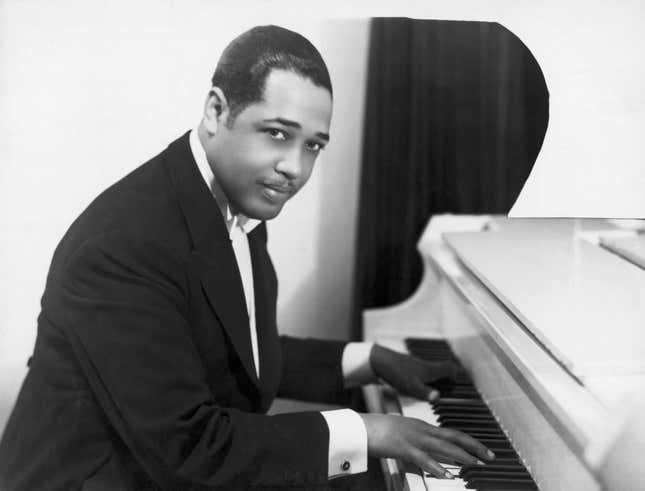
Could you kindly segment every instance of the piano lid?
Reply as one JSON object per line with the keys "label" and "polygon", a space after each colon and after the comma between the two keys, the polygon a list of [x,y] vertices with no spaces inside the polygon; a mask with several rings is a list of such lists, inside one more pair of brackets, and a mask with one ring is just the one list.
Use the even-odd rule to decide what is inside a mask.
{"label": "piano lid", "polygon": [[483,233],[451,233],[444,235],[445,241],[458,257],[498,298],[557,360],[582,382],[593,377],[628,375],[638,376],[645,373],[645,271],[615,254],[582,238],[585,232],[616,229],[610,224],[601,220],[545,219],[511,219],[495,218],[496,226]]}

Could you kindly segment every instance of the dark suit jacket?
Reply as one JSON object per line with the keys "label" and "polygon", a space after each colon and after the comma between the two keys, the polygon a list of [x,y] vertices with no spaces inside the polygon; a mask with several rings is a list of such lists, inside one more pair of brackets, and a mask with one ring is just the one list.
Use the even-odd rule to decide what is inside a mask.
{"label": "dark suit jacket", "polygon": [[36,345],[28,373],[0,444],[0,490],[110,489],[196,489],[299,485],[308,487],[327,483],[328,428],[318,412],[271,416],[264,414],[276,395],[338,402],[343,395],[340,359],[344,343],[279,338],[276,329],[276,276],[266,249],[266,226],[262,223],[248,237],[253,269],[261,376],[255,377],[243,288],[223,218],[193,160],[186,133],[157,156],[102,193],[71,226],[54,253],[42,302]]}

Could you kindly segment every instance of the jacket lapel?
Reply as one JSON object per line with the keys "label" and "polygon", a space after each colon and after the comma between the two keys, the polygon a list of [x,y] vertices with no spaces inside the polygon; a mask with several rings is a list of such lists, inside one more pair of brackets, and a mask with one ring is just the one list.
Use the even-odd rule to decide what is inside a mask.
{"label": "jacket lapel", "polygon": [[216,202],[198,170],[189,145],[188,132],[170,145],[167,150],[166,166],[189,230],[193,244],[193,255],[199,265],[202,272],[201,280],[204,291],[213,310],[226,331],[251,381],[259,390],[259,382],[255,372],[250,337],[248,316],[244,299],[244,292],[238,267],[225,223]]}
{"label": "jacket lapel", "polygon": [[215,254],[218,258],[214,263],[209,257],[202,257],[204,266],[201,279],[203,287],[209,302],[220,322],[225,329],[249,377],[257,387],[259,383],[255,369],[252,353],[249,322],[244,299],[243,289],[236,261],[230,244],[217,244]]}

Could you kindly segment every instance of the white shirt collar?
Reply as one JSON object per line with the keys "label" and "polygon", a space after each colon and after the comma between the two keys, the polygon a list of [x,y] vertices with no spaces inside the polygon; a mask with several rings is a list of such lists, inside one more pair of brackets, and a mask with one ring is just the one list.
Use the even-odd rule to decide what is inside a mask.
{"label": "white shirt collar", "polygon": [[233,215],[230,208],[228,200],[223,191],[216,181],[212,169],[208,163],[206,154],[199,138],[197,127],[189,133],[189,140],[190,148],[199,170],[203,178],[216,201],[221,211],[226,223],[230,237],[237,226],[246,234],[250,233],[262,221],[247,217],[242,214]]}

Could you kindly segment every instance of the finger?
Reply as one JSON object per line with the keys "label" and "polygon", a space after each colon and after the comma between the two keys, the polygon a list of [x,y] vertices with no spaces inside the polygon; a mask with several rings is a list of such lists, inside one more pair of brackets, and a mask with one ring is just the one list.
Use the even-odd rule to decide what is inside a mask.
{"label": "finger", "polygon": [[441,436],[447,440],[451,441],[463,448],[472,454],[487,460],[491,460],[495,458],[495,454],[478,440],[464,433],[457,430],[445,428],[439,428],[441,431]]}
{"label": "finger", "polygon": [[439,391],[430,386],[429,386],[424,383],[418,377],[413,377],[408,381],[407,388],[409,391],[409,395],[413,396],[419,399],[427,400],[432,402],[439,398],[440,394]]}
{"label": "finger", "polygon": [[447,378],[452,380],[456,379],[458,371],[458,366],[451,362],[442,362],[438,363],[434,362],[424,362],[423,378],[427,383],[438,379]]}
{"label": "finger", "polygon": [[[390,384],[403,394],[415,397],[419,399],[426,400],[430,397],[432,389],[423,383],[416,374],[408,373],[396,372],[391,374],[392,375],[388,381]],[[438,397],[438,391],[436,394],[432,394],[433,397]]]}
{"label": "finger", "polygon": [[472,455],[462,448],[452,442],[431,436],[425,443],[424,451],[434,456],[435,454],[442,455],[450,459],[469,465],[481,465],[481,460]]}
{"label": "finger", "polygon": [[438,478],[447,479],[453,479],[455,476],[438,462],[435,459],[421,451],[417,451],[413,452],[410,459],[412,463],[416,465],[424,471]]}
{"label": "finger", "polygon": [[[451,457],[440,453],[435,453],[431,456],[440,463],[444,465],[451,465],[460,466],[469,465],[468,463],[462,462]],[[487,465],[483,461],[479,460],[477,465]]]}
{"label": "finger", "polygon": [[457,466],[464,465],[453,458],[449,456],[447,456],[437,452],[433,452],[431,456],[431,457],[439,463],[445,466]]}
{"label": "finger", "polygon": [[491,460],[495,458],[495,454],[483,444],[474,438],[473,438],[468,435],[457,430],[446,428],[437,428],[438,432],[435,432],[435,435],[443,439],[454,443],[467,451],[471,454],[486,460]]}

